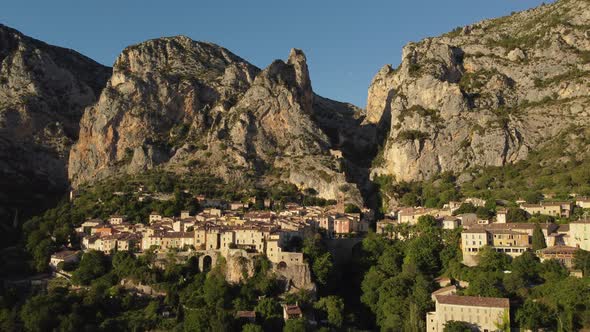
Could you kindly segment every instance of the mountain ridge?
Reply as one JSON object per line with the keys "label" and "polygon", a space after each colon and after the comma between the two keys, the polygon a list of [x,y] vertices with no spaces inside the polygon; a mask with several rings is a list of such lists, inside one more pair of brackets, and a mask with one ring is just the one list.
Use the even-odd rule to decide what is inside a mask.
{"label": "mountain ridge", "polygon": [[37,207],[47,206],[47,194],[51,196],[65,191],[68,187],[66,159],[71,145],[78,137],[79,123],[84,107],[92,103],[106,81],[110,68],[101,65],[87,57],[67,48],[56,47],[27,36],[13,29],[0,24],[0,185],[4,189],[0,193],[0,214],[2,218],[11,219],[14,215],[14,209],[33,205],[28,211],[36,211]]}
{"label": "mountain ridge", "polygon": [[[336,159],[330,155],[331,141],[314,121],[314,97],[305,56],[301,50],[292,49],[287,60],[274,60],[266,69],[261,70],[216,44],[192,41],[189,37],[178,36],[151,40],[126,48],[115,62],[113,74],[97,103],[86,110],[81,122],[81,135],[70,156],[70,176],[73,186],[92,180],[120,173],[132,173],[164,165],[173,168],[178,172],[191,172],[195,165],[229,181],[258,180],[274,173],[273,179],[294,183],[302,189],[311,188],[317,191],[319,196],[328,199],[350,199],[360,202],[358,191],[342,192],[337,188],[347,183]],[[334,102],[323,100],[333,106]]]}
{"label": "mountain ridge", "polygon": [[583,1],[567,1],[564,0],[497,19],[486,20],[458,29],[438,37],[427,38],[404,46],[400,67],[384,66],[373,79],[367,101],[367,122],[378,124],[387,137],[372,170],[373,177],[379,175],[391,175],[398,181],[417,181],[426,180],[442,172],[452,172],[460,176],[465,170],[475,166],[501,166],[525,159],[530,151],[546,141],[554,138],[572,125],[588,126],[590,117],[586,106],[588,95],[590,42],[588,38],[588,27],[590,23],[590,3]]}

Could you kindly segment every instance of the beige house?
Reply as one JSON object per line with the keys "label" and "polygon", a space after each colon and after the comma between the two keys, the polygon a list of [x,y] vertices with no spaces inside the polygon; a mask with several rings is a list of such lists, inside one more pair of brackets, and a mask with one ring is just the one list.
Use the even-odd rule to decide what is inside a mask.
{"label": "beige house", "polygon": [[112,225],[117,225],[121,224],[125,222],[126,217],[121,215],[111,215],[109,218],[109,223]]}
{"label": "beige house", "polygon": [[485,229],[481,228],[472,229],[466,230],[461,233],[461,245],[463,257],[463,263],[468,266],[476,266],[478,262],[476,258],[481,248],[489,244],[490,240],[490,235]]}
{"label": "beige house", "polygon": [[393,229],[397,223],[395,220],[387,218],[386,218],[382,220],[381,220],[376,223],[376,233],[379,234],[383,234],[388,235],[390,230],[394,230]]}
{"label": "beige house", "polygon": [[572,247],[577,247],[590,252],[590,219],[585,220],[581,220],[575,221],[570,222],[569,227],[569,235],[567,238],[567,244]]}
{"label": "beige house", "polygon": [[583,209],[590,209],[590,198],[586,197],[576,197],[575,203],[576,205],[577,206]]}
{"label": "beige house", "polygon": [[51,255],[49,265],[51,269],[56,270],[59,263],[64,263],[77,262],[79,259],[78,251],[68,250],[62,250]]}
{"label": "beige house", "polygon": [[503,223],[503,224],[507,223],[507,209],[498,209],[496,212],[496,223]]}
{"label": "beige house", "polygon": [[94,228],[104,224],[102,220],[98,219],[90,219],[85,221],[75,230],[79,233],[90,233],[92,228]]}
{"label": "beige house", "polygon": [[442,218],[446,216],[451,216],[451,210],[445,210],[426,208],[406,208],[408,209],[403,209],[398,212],[398,219],[399,223],[406,223],[412,225],[417,224],[418,220],[421,216],[430,215],[436,218]]}
{"label": "beige house", "polygon": [[526,233],[518,232],[511,230],[490,230],[492,242],[491,244],[496,251],[504,253],[514,258],[520,255],[526,251],[532,248],[530,241],[531,241],[531,237]]}
{"label": "beige house", "polygon": [[540,258],[541,262],[550,259],[554,259],[560,262],[564,266],[570,270],[573,266],[573,259],[576,252],[581,249],[575,247],[563,246],[554,246],[542,249],[536,251],[537,256]]}
{"label": "beige house", "polygon": [[304,263],[303,258],[303,253],[297,252],[289,252],[283,251],[279,234],[273,234],[269,239],[267,243],[266,255],[271,262],[278,264],[279,268],[286,268],[286,267],[294,264],[299,265]]}
{"label": "beige house", "polygon": [[450,321],[463,321],[472,325],[473,330],[485,332],[498,331],[498,327],[504,323],[509,323],[510,318],[509,311],[509,299],[505,298],[493,298],[452,295],[437,295],[435,303],[436,311],[427,313],[426,318],[427,327],[426,331],[431,332],[443,332],[445,324]]}
{"label": "beige house", "polygon": [[467,198],[463,201],[466,203],[470,203],[475,206],[478,207],[484,207],[486,203],[486,200],[478,198],[476,198],[470,197],[472,198]]}
{"label": "beige house", "polygon": [[[491,246],[495,250],[506,254],[512,257],[517,257],[526,251],[531,249],[531,237],[528,233],[516,231],[502,227],[502,228],[489,228],[492,224],[484,227],[476,227],[463,231],[461,235],[462,240],[461,245],[463,256],[463,263],[468,266],[474,266],[478,264],[477,260],[477,256],[484,246]],[[510,225],[508,224],[498,224],[501,225]]]}
{"label": "beige house", "polygon": [[436,302],[436,296],[443,295],[452,295],[456,294],[457,290],[457,288],[455,285],[451,285],[439,289],[435,291],[431,294],[431,298],[433,302]]}
{"label": "beige house", "polygon": [[163,216],[156,212],[151,212],[149,216],[149,223],[151,224],[155,222],[161,221]]}
{"label": "beige house", "polygon": [[461,224],[461,220],[459,218],[452,216],[446,216],[448,217],[444,217],[442,221],[442,228],[444,229],[448,229],[450,230],[458,228]]}
{"label": "beige house", "polygon": [[285,321],[291,319],[296,319],[303,318],[303,314],[301,309],[297,304],[291,305],[293,304],[283,304],[283,317]]}
{"label": "beige house", "polygon": [[463,213],[465,214],[460,214],[456,216],[460,221],[461,225],[464,229],[468,229],[471,227],[477,226],[478,224],[478,218],[476,214],[474,213]]}
{"label": "beige house", "polygon": [[547,215],[555,217],[562,217],[567,218],[571,215],[572,207],[572,202],[543,202],[539,204],[521,204],[520,207],[524,210],[531,215],[539,214],[543,215]]}
{"label": "beige house", "polygon": [[189,247],[194,247],[195,236],[193,232],[168,232],[166,233],[156,234],[149,236],[143,237],[142,242],[142,249],[147,250],[153,246],[159,247],[159,250],[163,252],[171,250],[176,249],[180,250]]}

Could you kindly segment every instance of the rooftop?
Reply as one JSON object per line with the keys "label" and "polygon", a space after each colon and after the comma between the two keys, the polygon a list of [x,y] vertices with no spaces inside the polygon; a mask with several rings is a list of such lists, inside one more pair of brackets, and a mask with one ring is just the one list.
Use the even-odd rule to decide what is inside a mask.
{"label": "rooftop", "polygon": [[69,250],[63,250],[58,252],[57,252],[52,255],[53,258],[64,259],[73,255],[77,255],[77,251]]}
{"label": "rooftop", "polygon": [[291,316],[292,315],[302,315],[302,312],[300,308],[297,304],[292,305],[287,304],[283,306],[285,307],[284,308],[287,314],[287,315]]}
{"label": "rooftop", "polygon": [[256,318],[256,312],[254,311],[237,311],[236,316],[238,318]]}
{"label": "rooftop", "polygon": [[509,308],[509,298],[476,297],[472,296],[447,295],[436,295],[437,302],[443,304],[454,305],[467,306],[484,307],[505,308]]}
{"label": "rooftop", "polygon": [[437,295],[443,293],[445,293],[451,291],[456,291],[457,289],[458,288],[454,285],[452,285],[450,286],[444,287],[437,290],[432,293],[432,295]]}
{"label": "rooftop", "polygon": [[549,247],[547,248],[538,250],[539,253],[546,255],[553,255],[557,254],[568,255],[572,255],[577,251],[580,249],[576,247],[565,246],[563,245],[559,245],[557,246]]}

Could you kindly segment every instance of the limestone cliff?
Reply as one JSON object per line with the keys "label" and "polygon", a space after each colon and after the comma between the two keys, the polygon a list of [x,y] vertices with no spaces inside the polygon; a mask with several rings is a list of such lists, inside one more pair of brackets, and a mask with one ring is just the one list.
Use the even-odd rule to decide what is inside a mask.
{"label": "limestone cliff", "polygon": [[97,103],[87,109],[80,124],[80,139],[73,149],[69,161],[69,176],[74,186],[114,175],[139,172],[159,166],[179,172],[207,171],[230,181],[289,181],[303,188],[314,188],[323,198],[359,200],[358,189],[341,190],[347,182],[338,162],[329,152],[331,141],[314,120],[314,96],[304,53],[298,50],[292,50],[287,61],[276,60],[265,69],[261,70],[223,48],[209,43],[196,42],[186,37],[180,36],[152,40],[126,48],[115,62],[113,74]]}
{"label": "limestone cliff", "polygon": [[[307,263],[301,263],[299,264],[291,264],[285,267],[280,267],[276,264],[273,264],[272,269],[268,271],[268,274],[273,276],[278,279],[285,291],[296,292],[300,290],[316,291],[316,284],[312,281],[310,268]],[[223,272],[227,281],[231,283],[236,283],[243,282],[247,279],[253,277],[255,273],[255,265],[254,261],[259,254],[249,254],[241,250],[236,250],[226,257]]]}
{"label": "limestone cliff", "polygon": [[[68,184],[67,177],[67,163],[70,147],[77,140],[80,119],[86,106],[95,102],[109,76],[110,68],[105,67],[82,55],[71,50],[49,45],[24,35],[13,29],[0,25],[0,216],[5,216],[21,205],[26,205],[29,211],[45,200],[47,192],[65,192]],[[32,199],[40,200],[32,203]]]}
{"label": "limestone cliff", "polygon": [[589,1],[562,0],[555,3],[496,19],[484,21],[455,30],[442,36],[411,43],[404,47],[400,66],[396,69],[386,65],[375,76],[369,90],[366,122],[380,125],[388,133],[383,148],[373,164],[372,174],[391,174],[398,180],[421,180],[443,171],[459,173],[472,166],[499,166],[526,158],[528,153],[572,126],[588,126],[590,122],[590,29],[590,5]]}

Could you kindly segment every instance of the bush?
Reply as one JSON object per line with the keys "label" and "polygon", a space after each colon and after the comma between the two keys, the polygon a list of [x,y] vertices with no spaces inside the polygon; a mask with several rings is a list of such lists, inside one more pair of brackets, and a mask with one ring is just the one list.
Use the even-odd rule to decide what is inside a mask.
{"label": "bush", "polygon": [[344,213],[360,213],[361,211],[361,209],[357,206],[353,204],[349,203],[350,204],[346,204]]}
{"label": "bush", "polygon": [[430,137],[428,133],[417,130],[403,130],[398,133],[397,137],[398,141],[409,141],[418,140],[422,141]]}

